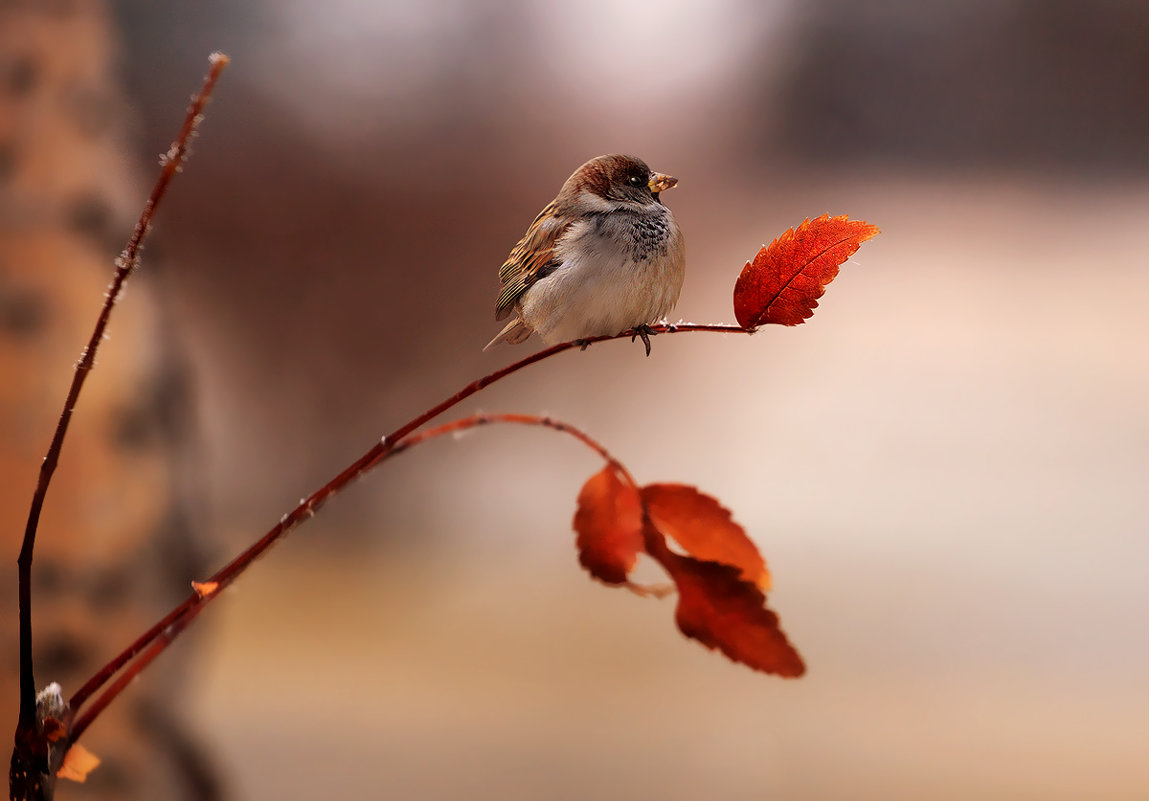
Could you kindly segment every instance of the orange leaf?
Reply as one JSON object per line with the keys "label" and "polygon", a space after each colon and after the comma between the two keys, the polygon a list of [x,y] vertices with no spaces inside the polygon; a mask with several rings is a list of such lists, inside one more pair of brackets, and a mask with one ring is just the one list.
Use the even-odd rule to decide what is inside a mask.
{"label": "orange leaf", "polygon": [[795,229],[789,229],[758,253],[752,262],[748,262],[737,280],[734,292],[734,311],[738,323],[746,329],[766,324],[798,325],[811,316],[825,290],[825,286],[837,276],[840,265],[860,247],[861,243],[880,233],[877,227],[860,220],[851,221],[845,216],[831,217],[827,214],[812,220],[806,220]]}
{"label": "orange leaf", "polygon": [[200,582],[192,581],[191,584],[193,589],[197,595],[201,598],[214,594],[218,589],[219,586],[217,582]]}
{"label": "orange leaf", "polygon": [[777,615],[765,607],[765,596],[754,584],[740,579],[738,568],[678,555],[662,548],[657,557],[677,583],[679,596],[675,619],[682,633],[699,641],[709,648],[717,648],[729,658],[757,670],[790,678],[804,675],[806,665],[780,629]]}
{"label": "orange leaf", "polygon": [[69,748],[57,773],[58,777],[81,783],[85,782],[87,775],[100,764],[100,759],[77,742]]}
{"label": "orange leaf", "polygon": [[747,536],[743,528],[732,520],[731,513],[714,498],[704,494],[691,486],[679,484],[651,484],[640,489],[641,497],[656,528],[676,541],[690,554],[701,560],[717,562],[739,568],[742,578],[755,584],[763,591],[770,590],[771,577],[763,558],[755,545]]}
{"label": "orange leaf", "polygon": [[642,528],[642,507],[638,492],[634,487],[621,479],[613,466],[609,465],[589,479],[579,493],[577,510],[573,521],[580,562],[594,577],[608,584],[621,584],[627,582],[627,577],[643,547]]}

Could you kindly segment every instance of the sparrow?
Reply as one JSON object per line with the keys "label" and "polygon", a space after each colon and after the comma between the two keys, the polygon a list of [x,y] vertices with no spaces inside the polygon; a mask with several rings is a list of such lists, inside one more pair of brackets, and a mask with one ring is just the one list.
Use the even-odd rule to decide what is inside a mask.
{"label": "sparrow", "polygon": [[496,321],[515,316],[483,350],[501,342],[517,345],[536,332],[547,345],[580,340],[585,348],[590,337],[617,334],[634,328],[650,355],[649,325],[662,319],[675,307],[685,275],[685,240],[669,208],[661,201],[660,193],[677,185],[677,178],[650,170],[645,162],[634,156],[612,154],[597,157],[583,164],[568,178],[555,198],[539,213],[498,272],[501,286],[495,308]]}

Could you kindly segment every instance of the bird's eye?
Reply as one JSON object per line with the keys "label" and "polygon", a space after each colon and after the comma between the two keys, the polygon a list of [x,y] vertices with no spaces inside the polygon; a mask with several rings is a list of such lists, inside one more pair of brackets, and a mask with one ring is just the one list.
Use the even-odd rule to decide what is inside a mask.
{"label": "bird's eye", "polygon": [[637,175],[632,175],[627,178],[627,183],[634,187],[641,187],[647,185],[647,180],[644,176]]}

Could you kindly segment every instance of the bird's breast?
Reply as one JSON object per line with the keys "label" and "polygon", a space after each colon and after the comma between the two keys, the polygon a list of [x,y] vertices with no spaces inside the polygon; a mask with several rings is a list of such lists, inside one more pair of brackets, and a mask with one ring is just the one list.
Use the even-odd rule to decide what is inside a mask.
{"label": "bird's breast", "polygon": [[612,334],[641,324],[655,322],[671,310],[678,298],[684,271],[684,254],[681,235],[669,214],[633,214],[616,212],[577,222],[556,246],[555,254],[561,264],[555,272],[535,284],[525,296],[521,307],[523,319],[549,343],[590,336]]}
{"label": "bird's breast", "polygon": [[670,243],[671,223],[668,215],[643,215],[634,220],[629,231],[630,241],[630,254],[635,261],[646,261],[656,257],[665,257],[668,253]]}

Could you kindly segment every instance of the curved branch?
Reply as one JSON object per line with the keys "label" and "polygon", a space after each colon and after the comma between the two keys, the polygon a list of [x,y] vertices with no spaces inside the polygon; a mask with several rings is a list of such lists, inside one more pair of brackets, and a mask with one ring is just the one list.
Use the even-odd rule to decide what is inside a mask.
{"label": "curved branch", "polygon": [[[215,583],[214,576],[209,591],[197,590],[196,594],[174,612],[175,618],[137,652],[137,658],[99,695],[74,720],[69,730],[69,743],[75,742],[106,707],[110,705],[138,674],[172,643],[175,639],[219,593],[226,584],[222,582]],[[525,425],[546,427],[571,436],[595,452],[619,471],[632,486],[637,486],[632,476],[624,465],[612,456],[604,446],[578,428],[546,416],[507,413],[499,414],[480,413],[415,433],[398,442],[381,457],[379,461],[398,455],[429,440],[445,435],[496,423]],[[244,554],[224,568],[222,572],[234,567],[233,579],[250,563],[250,559],[238,565]]]}
{"label": "curved branch", "polygon": [[[327,483],[303,500],[258,540],[204,582],[213,586],[212,592],[204,597],[198,592],[192,594],[110,661],[69,698],[69,706],[75,712],[119,671],[178,621],[182,621],[181,630],[212,599],[289,532],[313,516],[329,500],[389,456],[399,447],[411,447],[405,442],[413,432],[434,418],[490,385],[528,366],[566,351],[584,346],[582,342],[572,341],[548,347],[474,381],[387,435]],[[756,329],[727,324],[704,324],[681,323],[651,326],[651,334],[700,332],[753,334]],[[627,331],[620,334],[590,338],[591,343],[634,337],[638,332]],[[427,431],[418,436],[435,436]],[[566,427],[567,433],[573,433],[573,429]]]}
{"label": "curved branch", "polygon": [[397,443],[388,455],[395,456],[427,441],[448,434],[459,433],[468,429],[493,424],[511,424],[546,427],[571,436],[592,450],[620,472],[633,485],[638,487],[632,476],[624,465],[619,461],[600,443],[582,430],[564,422],[547,416],[516,413],[478,413],[462,418],[414,433]]}

